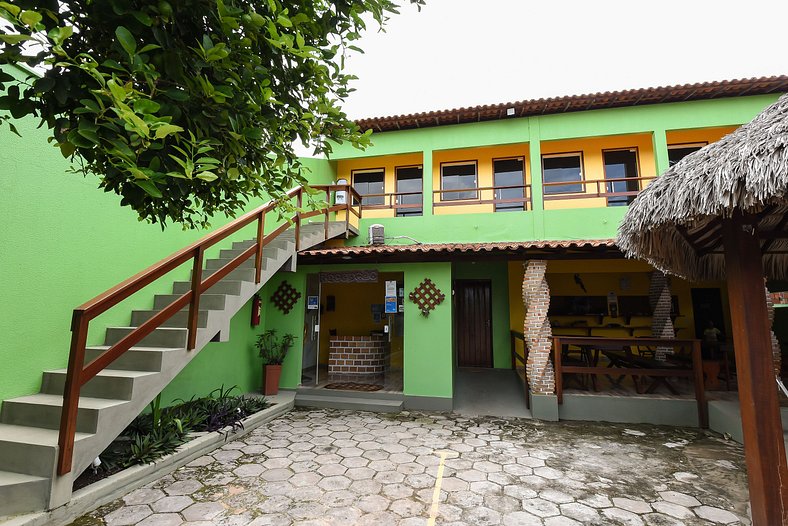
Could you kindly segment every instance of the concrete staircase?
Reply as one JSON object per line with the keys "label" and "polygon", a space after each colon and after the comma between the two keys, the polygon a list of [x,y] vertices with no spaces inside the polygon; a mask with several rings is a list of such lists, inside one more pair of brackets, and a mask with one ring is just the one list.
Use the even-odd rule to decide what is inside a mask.
{"label": "concrete staircase", "polygon": [[[230,320],[279,269],[295,271],[295,234],[292,228],[285,231],[265,247],[262,279],[259,285],[254,283],[254,257],[250,258],[201,296],[196,349],[187,351],[187,309],[178,313],[82,387],[79,403],[72,472],[64,476],[57,476],[58,434],[66,374],[66,369],[44,371],[40,393],[4,401],[0,413],[0,522],[12,515],[58,507],[70,499],[73,482],[123,430],[210,341],[225,341],[229,340]],[[125,335],[189,289],[190,281],[173,283],[172,293],[154,297],[153,309],[132,311],[129,327],[107,327],[104,345],[86,348],[86,363],[100,355]],[[220,259],[207,259],[203,273],[204,279],[256,242],[250,240],[233,243],[231,248],[220,252]],[[321,223],[301,225],[300,248],[305,249],[325,241],[325,225]],[[328,238],[346,235],[346,222],[331,222],[329,226]]]}
{"label": "concrete staircase", "polygon": [[393,393],[376,391],[370,392],[335,390],[321,388],[299,387],[296,392],[295,406],[342,409],[349,409],[361,411],[386,412],[399,412],[403,410],[404,397],[403,393]]}

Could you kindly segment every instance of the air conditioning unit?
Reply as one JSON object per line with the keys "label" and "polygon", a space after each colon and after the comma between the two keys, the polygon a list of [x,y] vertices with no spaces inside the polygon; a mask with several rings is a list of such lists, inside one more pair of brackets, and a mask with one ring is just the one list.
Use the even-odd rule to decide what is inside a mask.
{"label": "air conditioning unit", "polygon": [[369,245],[382,245],[385,243],[385,239],[384,226],[380,224],[374,224],[369,227]]}

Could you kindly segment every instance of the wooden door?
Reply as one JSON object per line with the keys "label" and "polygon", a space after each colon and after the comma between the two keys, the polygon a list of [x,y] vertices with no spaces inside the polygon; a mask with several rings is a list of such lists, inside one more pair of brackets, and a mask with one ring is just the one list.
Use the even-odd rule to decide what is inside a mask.
{"label": "wooden door", "polygon": [[456,280],[455,285],[456,317],[455,337],[459,367],[493,367],[491,324],[492,318],[491,293],[491,282],[487,280]]}

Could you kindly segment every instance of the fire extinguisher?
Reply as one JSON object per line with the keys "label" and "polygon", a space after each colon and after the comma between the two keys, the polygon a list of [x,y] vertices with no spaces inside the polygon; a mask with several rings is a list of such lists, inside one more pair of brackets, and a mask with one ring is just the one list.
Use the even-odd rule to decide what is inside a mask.
{"label": "fire extinguisher", "polygon": [[260,324],[261,314],[261,297],[256,293],[253,297],[252,305],[252,309],[251,326],[254,327],[258,326]]}

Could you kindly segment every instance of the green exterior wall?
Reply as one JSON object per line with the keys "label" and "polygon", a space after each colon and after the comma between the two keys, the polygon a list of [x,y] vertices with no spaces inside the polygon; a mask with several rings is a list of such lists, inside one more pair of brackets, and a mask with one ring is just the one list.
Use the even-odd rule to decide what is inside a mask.
{"label": "green exterior wall", "polygon": [[453,263],[453,279],[483,279],[491,281],[492,321],[493,367],[511,369],[509,314],[508,266],[506,261],[499,261],[489,262],[479,261],[473,262]]}
{"label": "green exterior wall", "polygon": [[[31,394],[39,390],[43,370],[66,368],[70,342],[70,328],[72,309],[208,233],[203,231],[185,231],[175,224],[163,231],[159,226],[139,222],[131,209],[120,206],[120,197],[98,190],[98,178],[67,173],[70,165],[48,141],[46,129],[35,129],[38,123],[31,118],[14,122],[23,137],[11,134],[5,126],[0,128],[0,225],[0,277],[3,287],[0,311],[0,400]],[[193,394],[201,395],[221,385],[237,385],[244,390],[260,387],[258,377],[244,372],[250,362],[249,349],[255,332],[249,329],[248,305],[232,320],[232,340],[227,343],[210,343],[167,389],[167,396],[188,398]],[[172,281],[187,278],[191,267],[184,265],[91,322],[91,343],[101,343],[106,325],[127,326],[130,321],[131,309],[151,309],[154,293],[170,293]],[[323,160],[306,160],[316,184],[332,182],[336,176],[334,163]],[[221,243],[208,253],[208,258],[231,243],[232,238]],[[252,225],[234,238],[254,237]],[[227,218],[216,218],[214,228],[227,222]],[[267,227],[273,229],[276,223],[269,220]],[[253,202],[248,207],[259,206],[263,202]]]}

